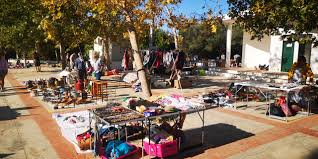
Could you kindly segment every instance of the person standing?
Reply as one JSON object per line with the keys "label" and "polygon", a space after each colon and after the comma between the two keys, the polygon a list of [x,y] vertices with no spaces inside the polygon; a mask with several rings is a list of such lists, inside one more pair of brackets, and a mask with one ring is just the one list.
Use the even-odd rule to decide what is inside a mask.
{"label": "person standing", "polygon": [[101,59],[99,55],[100,54],[94,54],[94,59],[93,68],[94,72],[93,73],[95,76],[96,80],[100,80],[102,75],[102,64]]}
{"label": "person standing", "polygon": [[224,53],[222,53],[220,58],[221,60],[221,67],[225,67],[226,57]]}
{"label": "person standing", "polygon": [[174,65],[173,63],[172,72],[169,80],[171,83],[173,79],[174,81],[175,76],[176,76],[180,75],[184,65],[185,61],[185,53],[182,51],[178,52],[180,51],[176,51]]}
{"label": "person standing", "polygon": [[72,53],[74,54],[71,54],[69,59],[70,61],[70,62],[69,65],[70,63],[70,68],[71,70],[74,69],[75,60],[79,57],[76,53]]}
{"label": "person standing", "polygon": [[6,74],[7,76],[8,70],[8,62],[6,58],[5,59],[5,55],[0,55],[0,91],[4,91],[4,81]]}
{"label": "person standing", "polygon": [[74,64],[74,68],[77,72],[78,79],[82,82],[86,79],[86,67],[85,62],[81,53],[78,53],[78,57],[75,61]]}
{"label": "person standing", "polygon": [[124,54],[122,61],[122,66],[124,69],[124,71],[128,71],[129,69],[129,62],[130,58],[128,50],[126,50],[125,49]]}
{"label": "person standing", "polygon": [[41,63],[40,62],[40,58],[39,54],[35,51],[33,55],[34,63],[34,64],[36,68],[36,72],[40,72],[41,70],[41,66],[40,68]]}
{"label": "person standing", "polygon": [[239,54],[235,54],[233,57],[235,61],[235,67],[239,67],[241,62],[241,56]]}

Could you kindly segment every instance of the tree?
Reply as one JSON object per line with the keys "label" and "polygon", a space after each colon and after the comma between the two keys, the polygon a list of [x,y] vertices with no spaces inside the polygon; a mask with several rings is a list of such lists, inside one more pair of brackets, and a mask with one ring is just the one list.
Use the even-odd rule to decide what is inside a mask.
{"label": "tree", "polygon": [[45,31],[48,40],[54,41],[58,46],[60,50],[61,59],[62,65],[63,70],[66,66],[66,54],[65,52],[67,48],[71,49],[79,46],[81,43],[90,42],[96,37],[94,33],[95,33],[94,28],[94,20],[91,15],[88,11],[88,6],[84,5],[87,4],[77,0],[65,0],[57,1],[47,0],[43,0],[42,3],[45,8],[47,8],[46,16],[42,19],[41,24],[42,29]]}
{"label": "tree", "polygon": [[24,55],[25,57],[27,53],[35,49],[36,43],[43,41],[44,37],[41,30],[38,28],[40,21],[44,8],[40,4],[40,0],[27,0],[21,1],[9,0],[4,1],[0,1],[0,22],[1,20],[0,27],[0,43],[1,47],[8,48],[12,48],[16,50],[19,55]]}
{"label": "tree", "polygon": [[[184,30],[180,33],[183,38],[182,48],[186,52],[199,55],[200,57],[209,58],[215,58],[221,54],[222,50],[225,50],[226,44],[226,28],[223,24],[219,23],[215,24],[212,28],[210,21],[201,21],[201,22],[191,26],[187,29]],[[242,46],[242,39],[243,34],[242,29],[238,26],[234,26],[233,29],[232,42],[233,40],[232,47],[232,51],[236,53],[241,54]]]}
{"label": "tree", "polygon": [[291,41],[298,41],[301,43],[309,43],[313,42],[316,46],[318,43],[317,38],[309,33],[317,29],[318,19],[318,1],[312,0],[313,1],[295,0],[252,0],[228,0],[229,8],[229,13],[230,17],[235,18],[237,22],[242,25],[244,29],[252,34],[252,38],[258,38],[259,40],[265,36],[263,35],[283,35],[282,38],[286,38]]}
{"label": "tree", "polygon": [[[155,28],[154,33],[156,36],[153,37],[154,44],[158,49],[163,50],[168,50],[172,49],[171,44],[175,43],[174,42],[173,38],[170,33],[161,29],[156,29]],[[139,43],[140,48],[141,48],[145,49],[149,47],[149,42],[151,38],[148,36],[152,36],[149,33],[149,28],[148,30],[147,28],[141,36],[139,36],[140,40],[140,45]]]}
{"label": "tree", "polygon": [[[144,96],[149,98],[152,94],[148,82],[145,71],[143,67],[142,61],[138,45],[138,38],[137,36],[139,31],[143,30],[144,25],[148,15],[148,7],[145,5],[155,6],[154,3],[157,5],[160,4],[170,4],[177,3],[177,0],[162,0],[160,1],[144,0],[94,0],[90,3],[92,4],[92,8],[96,7],[100,10],[99,14],[107,14],[118,15],[119,18],[117,20],[121,22],[122,26],[124,26],[126,31],[128,32],[128,36],[132,47],[133,55],[137,70],[139,79],[140,80]],[[106,21],[108,23],[107,18]],[[158,5],[161,6],[163,5]]]}

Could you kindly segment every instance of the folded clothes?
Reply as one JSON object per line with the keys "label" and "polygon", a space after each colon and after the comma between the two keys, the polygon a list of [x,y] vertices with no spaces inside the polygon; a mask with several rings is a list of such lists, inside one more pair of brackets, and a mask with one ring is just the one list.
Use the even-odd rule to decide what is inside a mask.
{"label": "folded clothes", "polygon": [[130,145],[123,141],[117,140],[113,140],[109,142],[108,143],[105,150],[106,153],[106,157],[109,158],[117,158],[119,157],[127,154],[134,150],[134,147]]}

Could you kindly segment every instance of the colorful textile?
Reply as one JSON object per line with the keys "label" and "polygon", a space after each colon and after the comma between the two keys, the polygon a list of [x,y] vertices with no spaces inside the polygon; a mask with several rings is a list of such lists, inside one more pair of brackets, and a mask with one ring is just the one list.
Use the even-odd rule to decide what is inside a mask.
{"label": "colorful textile", "polygon": [[297,62],[295,63],[294,63],[288,73],[288,80],[296,83],[302,83],[306,82],[307,77],[309,77],[312,82],[314,75],[311,69],[309,64],[304,65],[303,67],[299,67]]}

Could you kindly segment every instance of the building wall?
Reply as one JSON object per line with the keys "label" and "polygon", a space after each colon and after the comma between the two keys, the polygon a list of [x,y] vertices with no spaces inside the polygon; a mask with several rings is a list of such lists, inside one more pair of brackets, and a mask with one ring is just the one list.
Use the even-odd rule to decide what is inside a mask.
{"label": "building wall", "polygon": [[270,57],[270,52],[271,38],[267,36],[264,37],[261,41],[255,40],[251,40],[251,36],[249,33],[245,32],[244,31],[243,38],[242,59],[243,67],[248,68],[258,68],[259,65],[269,65]]}
{"label": "building wall", "polygon": [[[269,36],[271,37],[266,36],[261,40],[263,41],[254,40],[250,40],[252,36],[248,33],[244,32],[243,39],[242,57],[242,61],[243,67],[248,68],[253,68],[258,67],[259,64],[265,64],[269,65],[269,71],[278,72],[282,71],[281,70],[281,66],[283,47],[283,40],[281,40],[281,36]],[[318,47],[314,47],[313,44],[311,48],[310,58],[307,57],[307,61],[310,62],[311,67],[314,74],[318,74]],[[294,47],[294,51],[293,62],[297,62],[298,58],[299,48],[299,43],[295,41]],[[317,33],[312,35],[317,36]]]}
{"label": "building wall", "polygon": [[283,42],[280,38],[280,36],[271,36],[270,51],[269,68],[270,71],[276,72],[280,72],[281,70],[282,53],[283,47]]}
{"label": "building wall", "polygon": [[318,47],[313,47],[313,44],[312,47],[311,54],[310,63],[311,67],[314,74],[318,74]]}
{"label": "building wall", "polygon": [[[126,41],[122,41],[120,44],[116,43],[111,43],[109,47],[110,47],[111,53],[110,51],[111,67],[113,68],[117,68],[117,69],[121,68],[121,64],[123,57],[125,49],[129,47],[129,43]],[[96,51],[100,53],[100,56],[102,56],[104,51],[103,52],[102,39],[99,37],[94,40],[94,51]],[[90,54],[90,58],[92,58],[91,56]]]}

